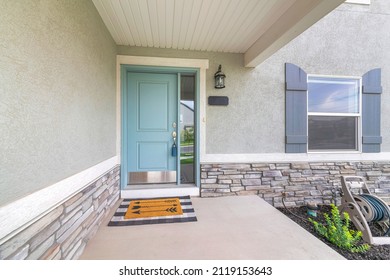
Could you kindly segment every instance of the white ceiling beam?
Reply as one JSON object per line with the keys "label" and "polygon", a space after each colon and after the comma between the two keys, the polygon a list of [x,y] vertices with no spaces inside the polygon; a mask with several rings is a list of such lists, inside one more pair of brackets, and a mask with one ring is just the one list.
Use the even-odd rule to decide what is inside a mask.
{"label": "white ceiling beam", "polygon": [[244,59],[245,67],[256,67],[266,59],[304,31],[345,1],[343,0],[299,0],[294,3],[280,18],[276,20],[274,24],[258,38],[254,44],[245,52]]}
{"label": "white ceiling beam", "polygon": [[[249,37],[249,35],[254,27],[258,26],[261,21],[264,17],[264,11],[266,11],[267,6],[273,6],[271,5],[267,5],[267,1],[258,1],[258,3],[249,12],[246,18],[243,22],[241,27],[240,28],[240,37],[243,39],[239,41],[248,40],[248,38],[252,38],[254,37]],[[241,47],[242,49],[242,42],[241,44],[238,40],[236,41],[235,41],[232,48],[235,49],[240,50]],[[244,50],[245,51],[251,44]]]}
{"label": "white ceiling beam", "polygon": [[272,26],[276,20],[280,18],[282,14],[283,14],[293,5],[294,1],[277,0],[269,1],[265,0],[264,5],[255,22],[252,26],[250,31],[246,37],[245,43],[241,44],[239,51],[241,53],[245,53],[255,42],[260,36],[262,34]]}

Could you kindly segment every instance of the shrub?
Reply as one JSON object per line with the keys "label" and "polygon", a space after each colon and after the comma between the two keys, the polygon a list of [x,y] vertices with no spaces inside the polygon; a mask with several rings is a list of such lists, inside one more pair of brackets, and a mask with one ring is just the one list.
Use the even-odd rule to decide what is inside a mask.
{"label": "shrub", "polygon": [[362,232],[350,229],[350,218],[348,212],[343,212],[343,219],[340,215],[338,208],[333,204],[331,204],[331,216],[324,212],[325,224],[322,224],[310,218],[310,220],[314,226],[315,230],[322,236],[323,236],[330,242],[340,248],[345,249],[353,253],[360,252],[367,252],[371,247],[367,244],[361,244],[362,236]]}

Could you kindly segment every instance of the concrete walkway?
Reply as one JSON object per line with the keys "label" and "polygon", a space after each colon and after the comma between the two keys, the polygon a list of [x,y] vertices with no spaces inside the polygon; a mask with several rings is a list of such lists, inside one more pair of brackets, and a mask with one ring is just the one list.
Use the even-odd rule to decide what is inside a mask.
{"label": "concrete walkway", "polygon": [[208,198],[191,198],[198,220],[197,222],[169,224],[115,227],[106,226],[111,215],[101,227],[93,239],[91,239],[80,259],[94,260],[98,259],[107,260],[111,259],[120,260],[181,260],[208,260],[212,259],[221,260],[257,259],[276,260],[335,260],[344,258],[263,200],[257,196],[236,196],[232,197]]}

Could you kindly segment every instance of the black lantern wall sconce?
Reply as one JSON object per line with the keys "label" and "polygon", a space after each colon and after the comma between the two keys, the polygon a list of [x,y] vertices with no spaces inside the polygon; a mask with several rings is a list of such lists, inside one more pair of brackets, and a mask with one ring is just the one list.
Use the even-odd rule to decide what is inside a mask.
{"label": "black lantern wall sconce", "polygon": [[221,65],[219,65],[218,70],[215,74],[214,76],[215,80],[215,88],[219,89],[224,88],[225,88],[225,81],[226,75],[222,72],[221,67]]}

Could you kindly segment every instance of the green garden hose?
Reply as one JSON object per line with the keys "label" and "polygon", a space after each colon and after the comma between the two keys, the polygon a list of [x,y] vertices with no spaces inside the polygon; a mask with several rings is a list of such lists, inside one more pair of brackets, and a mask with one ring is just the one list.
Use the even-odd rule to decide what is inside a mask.
{"label": "green garden hose", "polygon": [[[370,194],[360,194],[353,197],[360,207],[367,222],[381,222],[390,221],[390,210],[388,206],[381,200],[374,196]],[[389,226],[384,235],[388,235],[390,231],[390,227]]]}

